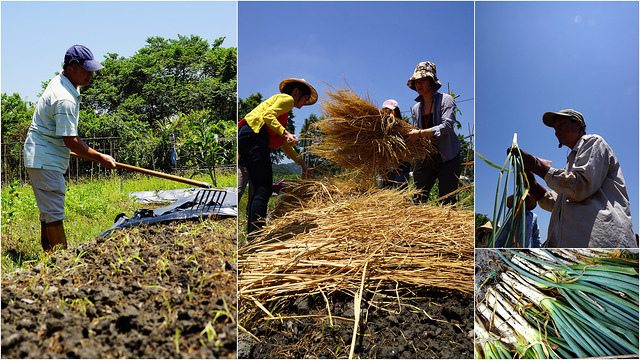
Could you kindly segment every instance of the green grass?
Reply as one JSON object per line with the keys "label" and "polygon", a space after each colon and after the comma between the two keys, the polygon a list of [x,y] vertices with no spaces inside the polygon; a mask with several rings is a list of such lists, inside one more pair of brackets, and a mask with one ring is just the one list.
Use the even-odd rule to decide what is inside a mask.
{"label": "green grass", "polygon": [[[128,193],[149,190],[165,190],[192,187],[186,184],[159,178],[134,174],[129,178],[113,177],[67,183],[65,210],[66,216],[64,223],[68,244],[71,248],[83,243],[90,241],[113,225],[116,215],[123,213],[131,217],[136,209],[153,207],[149,204],[139,204],[129,198]],[[20,184],[15,182],[2,187],[1,208],[2,221],[1,228],[1,242],[2,272],[9,272],[26,264],[40,261],[43,256],[40,240],[40,232],[39,211],[30,184]],[[236,172],[218,174],[218,188],[237,186]],[[195,175],[194,179],[207,182],[209,176],[204,175]]]}

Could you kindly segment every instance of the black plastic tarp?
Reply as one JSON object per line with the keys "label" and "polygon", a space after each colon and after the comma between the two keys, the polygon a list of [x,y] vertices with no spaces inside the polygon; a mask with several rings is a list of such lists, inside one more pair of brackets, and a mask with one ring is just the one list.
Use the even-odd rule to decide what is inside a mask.
{"label": "black plastic tarp", "polygon": [[224,217],[237,217],[237,188],[209,189],[190,188],[186,189],[135,192],[129,195],[141,203],[172,201],[170,205],[153,210],[149,209],[137,209],[131,218],[122,213],[117,215],[114,224],[111,228],[99,235],[99,237],[107,235],[115,230],[145,224],[164,223],[179,220],[196,219],[213,215]]}

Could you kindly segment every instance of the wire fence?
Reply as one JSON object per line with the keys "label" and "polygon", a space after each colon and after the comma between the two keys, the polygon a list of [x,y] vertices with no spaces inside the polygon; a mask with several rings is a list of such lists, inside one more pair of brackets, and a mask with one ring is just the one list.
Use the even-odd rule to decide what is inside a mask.
{"label": "wire fence", "polygon": [[[28,176],[24,165],[23,152],[23,143],[14,142],[0,143],[2,162],[2,170],[1,179],[3,188],[16,180],[21,183],[28,182]],[[129,164],[141,167],[145,166],[149,169],[181,176],[190,176],[207,171],[203,164],[192,161],[184,161],[182,156],[180,147],[175,147],[178,154],[176,164],[166,164],[170,154],[159,157],[153,151],[149,152],[149,159],[143,164]],[[68,181],[99,178],[110,175],[111,171],[92,161],[71,157],[68,169],[65,175]],[[120,137],[98,137],[83,139],[90,147],[97,151],[111,156],[118,162],[124,162],[119,160],[119,155],[124,156],[126,149],[121,146]],[[218,139],[223,152],[228,153],[227,158],[236,159],[235,155],[237,138],[232,137]],[[236,169],[236,162],[228,162],[215,165],[216,171],[231,171]],[[131,172],[124,170],[117,170],[119,175],[125,175]],[[185,151],[184,159],[190,158],[194,155]]]}

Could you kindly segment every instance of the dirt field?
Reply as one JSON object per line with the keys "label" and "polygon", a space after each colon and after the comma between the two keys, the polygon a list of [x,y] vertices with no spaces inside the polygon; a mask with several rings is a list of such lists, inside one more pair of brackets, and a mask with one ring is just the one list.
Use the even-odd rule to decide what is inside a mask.
{"label": "dirt field", "polygon": [[2,276],[2,335],[2,358],[235,358],[237,341],[236,318],[237,314],[236,219],[176,223],[123,230],[109,237],[92,241],[74,249],[56,252],[48,261],[20,271]]}
{"label": "dirt field", "polygon": [[[473,295],[456,292],[450,293],[427,291],[388,290],[365,293],[354,354],[354,358],[473,358]],[[333,318],[329,320],[326,302],[321,295],[304,297],[285,304],[265,304],[275,316],[276,312],[280,320],[256,321],[265,314],[259,314],[246,323],[250,332],[261,341],[245,333],[239,335],[238,358],[347,358],[351,347],[354,319],[354,306],[353,295],[338,293],[328,297]],[[243,305],[250,306],[252,304],[240,304],[240,310],[244,313]]]}

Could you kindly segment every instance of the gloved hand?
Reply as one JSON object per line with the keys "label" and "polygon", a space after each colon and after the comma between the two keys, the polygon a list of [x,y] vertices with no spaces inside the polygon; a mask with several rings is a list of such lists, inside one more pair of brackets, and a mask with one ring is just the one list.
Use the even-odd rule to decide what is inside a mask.
{"label": "gloved hand", "polygon": [[544,196],[544,195],[548,190],[543,186],[539,183],[537,181],[535,177],[533,172],[530,171],[526,172],[527,180],[528,178],[530,188],[529,193],[533,200],[537,201]]}
{"label": "gloved hand", "polygon": [[[531,171],[535,174],[543,178],[548,171],[552,163],[552,161],[536,157],[521,149],[520,151],[524,165],[525,172]],[[507,151],[508,154],[512,149],[510,147]]]}

